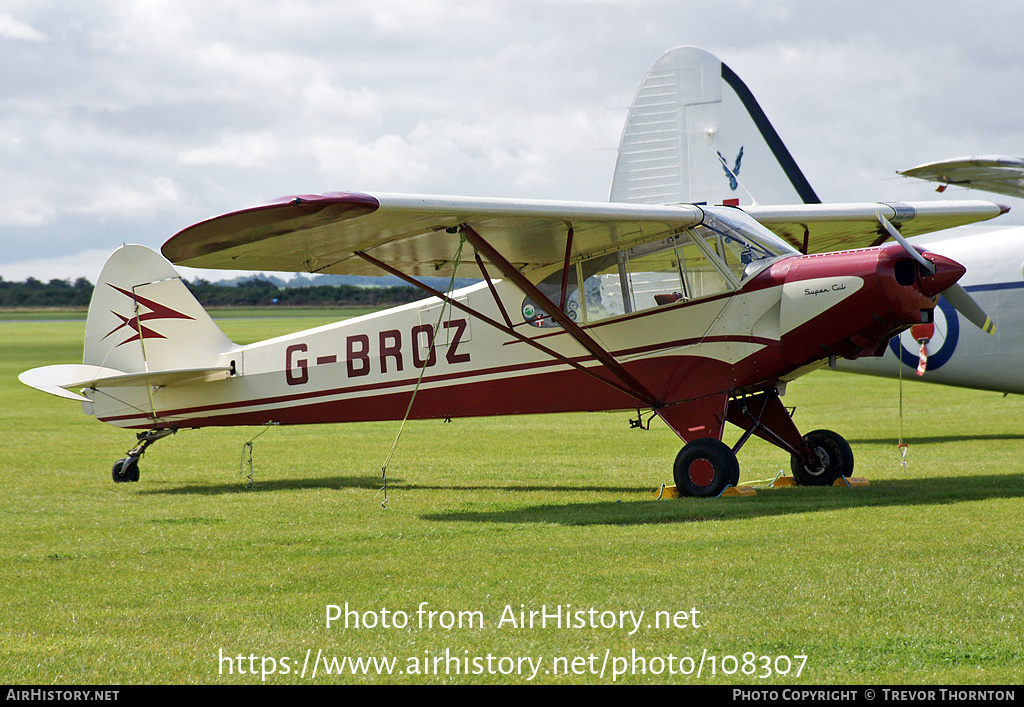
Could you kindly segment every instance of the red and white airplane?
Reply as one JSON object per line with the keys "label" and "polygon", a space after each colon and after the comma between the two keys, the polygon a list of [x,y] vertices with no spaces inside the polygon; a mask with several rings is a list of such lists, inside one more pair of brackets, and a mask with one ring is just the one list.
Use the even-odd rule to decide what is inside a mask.
{"label": "red and white airplane", "polygon": [[[210,219],[183,230],[163,245],[163,256],[135,244],[117,249],[101,272],[90,306],[83,364],[47,366],[22,373],[23,383],[81,402],[87,413],[106,423],[138,431],[139,444],[113,466],[114,481],[137,481],[139,459],[151,443],[180,429],[212,426],[317,423],[583,411],[623,411],[653,411],[685,442],[674,462],[678,490],[693,496],[715,496],[740,479],[736,454],[752,433],[791,453],[793,474],[801,484],[826,484],[854,470],[851,448],[837,433],[821,429],[801,435],[779,398],[789,381],[836,359],[881,355],[892,336],[930,317],[939,295],[954,287],[965,269],[951,259],[899,244],[805,256],[739,208],[688,204],[656,205],[335,193],[296,197]],[[232,344],[192,296],[169,261],[196,267],[357,274],[397,274],[431,295],[423,301],[246,346]],[[998,216],[1004,208],[981,200],[937,203],[792,206],[773,215],[775,226],[812,223],[836,245],[877,237],[892,221],[908,236]],[[417,283],[417,275],[481,277],[475,286],[443,293]],[[721,441],[727,421],[744,431],[732,449]]]}

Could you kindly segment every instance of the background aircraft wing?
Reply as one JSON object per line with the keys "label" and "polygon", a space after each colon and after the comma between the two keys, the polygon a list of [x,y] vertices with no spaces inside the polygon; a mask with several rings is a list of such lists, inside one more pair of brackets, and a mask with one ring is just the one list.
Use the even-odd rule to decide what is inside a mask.
{"label": "background aircraft wing", "polygon": [[1024,198],[1024,159],[1005,156],[976,156],[950,159],[921,165],[898,173],[902,175],[940,183],[944,185],[951,184],[1020,198]]}
{"label": "background aircraft wing", "polygon": [[565,261],[569,229],[573,231],[570,258],[599,253],[660,239],[702,222],[702,209],[691,205],[663,206],[423,196],[335,193],[316,196],[302,196],[209,219],[181,231],[164,244],[161,251],[172,263],[207,268],[376,275],[381,272],[355,254],[362,251],[412,276],[448,275],[460,244],[459,224],[469,224],[509,261],[523,271]]}
{"label": "background aircraft wing", "polygon": [[940,201],[932,202],[828,204],[815,204],[743,207],[746,212],[801,252],[810,253],[826,252],[879,245],[890,237],[878,220],[879,214],[895,225],[905,238],[989,219],[1004,213],[1008,208],[986,201]]}

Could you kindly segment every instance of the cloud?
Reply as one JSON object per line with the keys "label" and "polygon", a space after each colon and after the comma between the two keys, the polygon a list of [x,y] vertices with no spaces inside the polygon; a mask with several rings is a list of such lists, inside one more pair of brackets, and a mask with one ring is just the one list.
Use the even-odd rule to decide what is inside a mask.
{"label": "cloud", "polygon": [[[0,265],[0,277],[7,281],[20,282],[32,277],[45,282],[55,279],[75,280],[84,276],[91,282],[95,282],[103,266],[113,249],[91,249],[69,253],[58,253],[7,263]],[[118,243],[114,247],[122,245]]]}
{"label": "cloud", "polygon": [[205,147],[185,150],[180,153],[179,160],[184,165],[225,165],[238,168],[249,168],[266,167],[281,153],[281,149],[273,135],[268,132],[261,133],[231,134],[222,137],[217,144]]}
{"label": "cloud", "polygon": [[1018,151],[1024,139],[1017,86],[1024,80],[1024,57],[1010,33],[991,33],[991,16],[1007,27],[1024,22],[1024,8],[1006,0],[995,0],[984,14],[944,0],[843,4],[788,0],[769,4],[740,0],[601,0],[524,0],[348,3],[278,0],[249,4],[217,0],[183,4],[161,0],[95,0],[84,4],[51,0],[13,0],[0,20],[0,61],[5,70],[0,102],[0,265],[33,260],[40,241],[59,252],[117,247],[124,240],[155,245],[194,221],[289,194],[355,190],[605,201],[623,121],[640,79],[661,53],[682,43],[702,46],[717,54],[744,78],[823,199],[909,198],[906,183],[893,178],[896,169],[952,155]]}
{"label": "cloud", "polygon": [[48,37],[31,26],[14,18],[8,14],[2,14],[0,17],[0,38],[11,40],[19,40],[33,42],[46,42]]}
{"label": "cloud", "polygon": [[13,227],[40,226],[54,221],[57,212],[53,204],[50,200],[32,194],[13,194],[9,193],[0,196],[0,227]]}
{"label": "cloud", "polygon": [[173,180],[163,177],[139,176],[129,181],[98,185],[92,191],[92,198],[86,203],[73,209],[77,213],[101,218],[105,220],[129,220],[143,218],[157,211],[168,209],[181,200],[180,190]]}

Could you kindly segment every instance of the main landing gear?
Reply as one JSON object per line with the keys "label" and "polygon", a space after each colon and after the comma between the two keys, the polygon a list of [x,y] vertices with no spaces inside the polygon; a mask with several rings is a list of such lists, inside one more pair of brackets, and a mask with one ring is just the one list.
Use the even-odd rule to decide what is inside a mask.
{"label": "main landing gear", "polygon": [[674,466],[674,478],[677,489],[686,495],[701,497],[713,497],[722,493],[728,485],[737,486],[739,478],[739,467],[735,452],[722,442],[712,438],[701,438],[692,441],[684,446],[677,455]]}
{"label": "main landing gear", "polygon": [[137,482],[140,476],[139,467],[139,461],[149,445],[162,438],[175,433],[177,428],[162,428],[164,429],[149,430],[137,434],[138,444],[128,452],[128,456],[115,462],[112,469],[112,478],[115,483],[132,482]]}
{"label": "main landing gear", "polygon": [[[676,456],[673,472],[676,487],[684,495],[700,497],[716,497],[729,486],[737,486],[739,478],[739,467],[736,454],[751,435],[756,435],[790,453],[793,476],[800,485],[830,485],[838,478],[852,476],[854,459],[850,445],[837,433],[827,430],[815,430],[801,437],[776,390],[772,388],[755,394],[733,398],[714,398],[688,403],[657,411],[667,424],[679,433],[674,421],[691,421],[686,431],[692,434],[695,430],[720,437],[725,420],[738,426],[745,431],[732,449],[715,437],[708,436],[691,439]],[[692,427],[695,418],[705,424]]]}
{"label": "main landing gear", "polygon": [[805,435],[804,439],[816,458],[816,463],[809,464],[802,458],[795,454],[791,457],[791,468],[794,476],[800,485],[830,485],[841,477],[851,477],[855,461],[850,446],[843,437],[830,430],[815,430]]}

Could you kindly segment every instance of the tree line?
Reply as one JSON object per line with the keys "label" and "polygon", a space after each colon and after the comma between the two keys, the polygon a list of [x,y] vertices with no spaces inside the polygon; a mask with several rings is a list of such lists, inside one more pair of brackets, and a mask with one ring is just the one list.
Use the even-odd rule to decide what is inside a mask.
{"label": "tree line", "polygon": [[[389,306],[406,303],[423,298],[423,293],[415,287],[361,287],[350,285],[318,285],[294,287],[280,287],[269,281],[255,278],[233,285],[225,285],[197,279],[192,282],[183,281],[204,307],[261,306]],[[86,308],[90,301],[94,285],[85,278],[79,278],[75,281],[55,279],[45,283],[29,276],[24,282],[6,281],[0,276],[0,308]]]}

